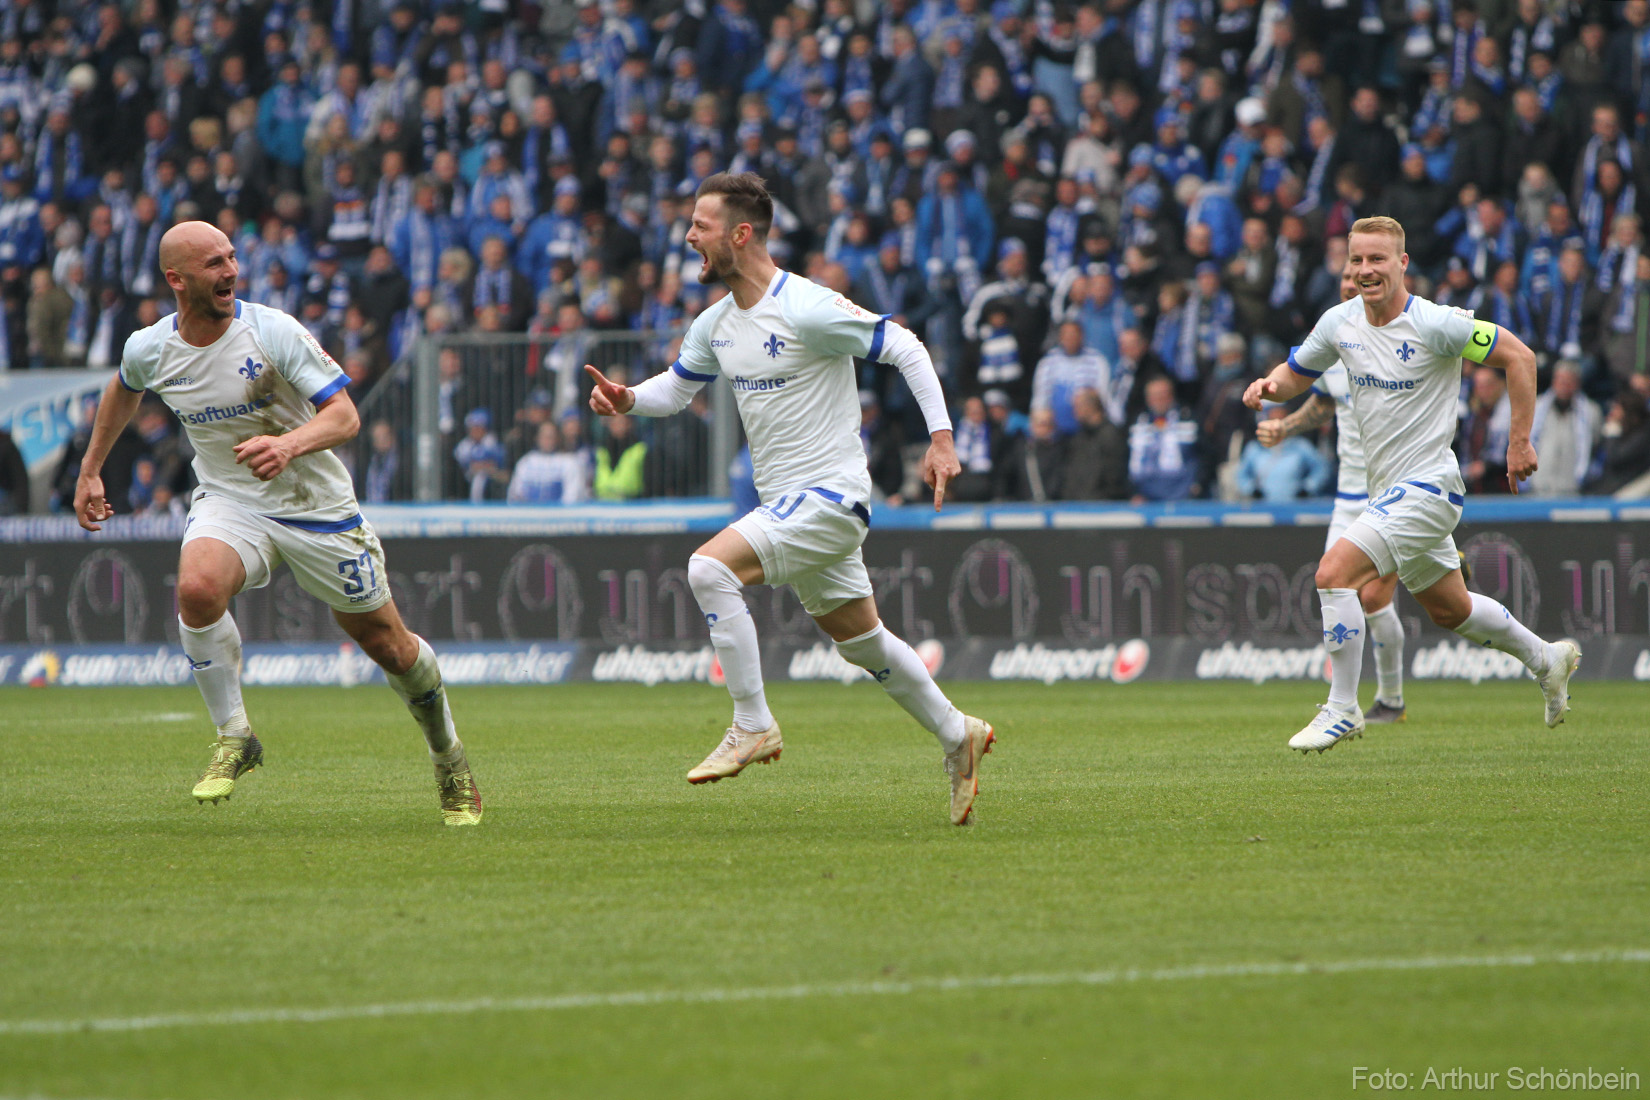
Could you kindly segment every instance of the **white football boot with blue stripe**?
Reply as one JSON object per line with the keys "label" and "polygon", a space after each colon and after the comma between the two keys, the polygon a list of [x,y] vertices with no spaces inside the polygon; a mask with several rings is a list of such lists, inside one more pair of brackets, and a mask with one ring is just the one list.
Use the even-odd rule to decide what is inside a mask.
{"label": "white football boot with blue stripe", "polygon": [[1365,718],[1361,709],[1355,704],[1348,711],[1339,711],[1326,702],[1311,722],[1290,739],[1289,748],[1305,752],[1316,751],[1320,753],[1344,741],[1349,741],[1361,736],[1365,729]]}

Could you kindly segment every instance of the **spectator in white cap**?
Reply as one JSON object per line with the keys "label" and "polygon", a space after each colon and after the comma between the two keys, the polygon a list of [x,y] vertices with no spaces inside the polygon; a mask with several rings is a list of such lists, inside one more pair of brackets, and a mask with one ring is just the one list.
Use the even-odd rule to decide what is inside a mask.
{"label": "spectator in white cap", "polygon": [[1216,155],[1214,179],[1235,189],[1243,185],[1261,148],[1262,127],[1266,118],[1265,104],[1259,98],[1250,97],[1239,101],[1234,110],[1238,126],[1222,142]]}
{"label": "spectator in white cap", "polygon": [[939,165],[931,156],[932,137],[926,129],[916,128],[905,131],[901,141],[904,162],[895,170],[891,185],[892,195],[904,196],[915,206],[926,194],[931,193],[937,178]]}
{"label": "spectator in white cap", "polygon": [[978,143],[973,133],[965,129],[954,130],[946,139],[945,148],[947,155],[956,168],[962,185],[984,195],[989,179],[989,172],[978,156]]}

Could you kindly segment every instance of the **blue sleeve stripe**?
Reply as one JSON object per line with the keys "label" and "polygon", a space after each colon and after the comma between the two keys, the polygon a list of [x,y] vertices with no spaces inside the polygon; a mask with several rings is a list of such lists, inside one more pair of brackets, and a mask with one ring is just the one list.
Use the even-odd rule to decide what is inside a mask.
{"label": "blue sleeve stripe", "polygon": [[124,388],[130,392],[141,393],[145,392],[144,388],[133,386],[126,380],[122,369],[117,371],[117,377]]}
{"label": "blue sleeve stripe", "polygon": [[711,374],[702,374],[694,372],[684,367],[678,359],[671,365],[671,370],[681,377],[692,382],[707,383],[714,381],[715,376]]}
{"label": "blue sleeve stripe", "polygon": [[1288,364],[1293,372],[1309,378],[1320,378],[1324,372],[1311,370],[1299,364],[1296,357],[1299,347],[1291,349],[1288,359]]}
{"label": "blue sleeve stripe", "polygon": [[789,272],[782,272],[779,279],[771,295],[777,298],[785,283],[788,279]]}
{"label": "blue sleeve stripe", "polygon": [[879,356],[885,340],[887,322],[885,318],[878,320],[874,328],[868,352],[866,358],[871,361],[879,361]]}
{"label": "blue sleeve stripe", "polygon": [[341,374],[310,397],[310,403],[318,407],[323,402],[347,386],[349,380],[347,376]]}

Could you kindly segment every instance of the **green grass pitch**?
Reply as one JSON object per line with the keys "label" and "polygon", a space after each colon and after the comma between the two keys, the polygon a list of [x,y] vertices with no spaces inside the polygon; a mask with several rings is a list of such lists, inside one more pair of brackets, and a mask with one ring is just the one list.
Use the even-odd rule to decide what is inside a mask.
{"label": "green grass pitch", "polygon": [[[209,729],[193,689],[0,691],[0,1098],[385,1097],[1322,1097],[1352,1094],[1355,1065],[1411,1073],[1415,1092],[1426,1069],[1627,1068],[1650,1080],[1650,743],[1644,685],[1582,683],[1568,725],[1544,729],[1536,687],[1524,683],[1410,686],[1411,721],[1308,759],[1283,747],[1322,695],[1319,685],[951,685],[958,703],[994,722],[1001,741],[984,763],[977,825],[950,827],[937,746],[872,685],[780,685],[770,695],[788,741],[782,762],[715,785],[689,787],[682,774],[717,742],[728,708],[722,691],[701,686],[455,689],[451,701],[487,804],[480,829],[443,829],[417,729],[385,688],[249,691],[247,701],[268,756],[226,805],[197,807],[187,794],[208,755]],[[38,1023],[144,1019],[136,1030],[39,1030]]]}

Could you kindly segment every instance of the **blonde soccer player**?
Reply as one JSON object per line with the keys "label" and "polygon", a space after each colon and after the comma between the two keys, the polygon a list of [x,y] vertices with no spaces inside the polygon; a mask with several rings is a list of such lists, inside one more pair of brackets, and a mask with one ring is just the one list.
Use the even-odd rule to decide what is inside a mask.
{"label": "blonde soccer player", "polygon": [[1563,721],[1568,705],[1568,685],[1582,654],[1572,641],[1544,642],[1497,601],[1466,589],[1453,536],[1464,504],[1464,488],[1452,446],[1462,357],[1506,372],[1512,423],[1507,455],[1509,479],[1516,483],[1534,472],[1538,463],[1530,439],[1536,384],[1535,355],[1513,332],[1411,294],[1403,283],[1408,264],[1403,227],[1392,218],[1378,217],[1357,220],[1349,235],[1349,260],[1359,296],[1329,309],[1287,361],[1250,385],[1244,399],[1251,408],[1298,396],[1338,360],[1346,367],[1353,411],[1366,457],[1370,502],[1319,562],[1316,579],[1333,679],[1328,700],[1289,743],[1292,749],[1321,751],[1362,734],[1366,721],[1356,699],[1367,626],[1358,591],[1375,579],[1395,574],[1435,623],[1475,642],[1515,655],[1536,677],[1545,700],[1545,721],[1550,728]]}

